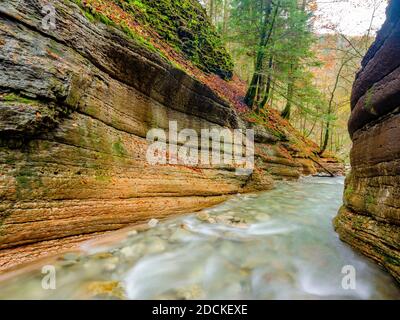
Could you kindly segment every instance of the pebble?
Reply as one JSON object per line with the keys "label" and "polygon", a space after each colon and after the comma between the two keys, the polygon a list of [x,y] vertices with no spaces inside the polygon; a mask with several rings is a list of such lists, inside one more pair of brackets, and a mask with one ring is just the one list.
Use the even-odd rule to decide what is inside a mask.
{"label": "pebble", "polygon": [[120,250],[121,255],[125,257],[125,258],[129,258],[138,257],[143,253],[146,248],[146,246],[142,243],[137,243],[130,246],[125,247]]}
{"label": "pebble", "polygon": [[77,261],[79,258],[80,257],[79,254],[71,252],[72,253],[68,253],[64,254],[63,259],[66,260],[70,261],[73,260]]}
{"label": "pebble", "polygon": [[99,252],[101,253],[97,253],[93,255],[92,254],[92,258],[97,259],[105,259],[113,257],[113,255],[111,253],[107,252]]}
{"label": "pebble", "polygon": [[113,264],[118,264],[120,259],[116,256],[111,257],[113,258],[109,258],[105,261],[108,263]]}
{"label": "pebble", "polygon": [[201,221],[206,222],[210,219],[210,215],[208,213],[204,212],[201,212],[196,215],[197,219]]}
{"label": "pebble", "polygon": [[127,235],[129,237],[133,237],[137,235],[138,233],[138,231],[136,230],[132,230],[128,232]]}
{"label": "pebble", "polygon": [[215,224],[217,222],[216,219],[213,218],[209,218],[207,221],[212,224]]}
{"label": "pebble", "polygon": [[146,254],[150,254],[159,253],[165,250],[166,249],[166,245],[164,241],[160,239],[156,239],[158,240],[155,240],[147,246],[146,250]]}
{"label": "pebble", "polygon": [[107,298],[114,297],[120,299],[124,299],[124,291],[119,282],[117,281],[96,281],[89,283],[87,286],[87,290],[89,294],[89,295],[95,298],[99,296],[99,297],[103,297]]}
{"label": "pebble", "polygon": [[151,219],[148,223],[148,226],[152,228],[156,227],[158,225],[159,221],[160,220],[155,219]]}
{"label": "pebble", "polygon": [[192,236],[192,234],[188,231],[185,229],[182,228],[178,229],[173,233],[169,239],[171,241],[181,241],[186,239],[187,238]]}
{"label": "pebble", "polygon": [[121,249],[120,252],[124,257],[129,258],[134,256],[135,254],[133,248],[129,247],[125,247]]}
{"label": "pebble", "polygon": [[187,224],[183,223],[180,225],[180,228],[186,230],[187,231],[191,231],[191,229]]}
{"label": "pebble", "polygon": [[197,285],[193,285],[192,287],[184,289],[177,289],[176,294],[176,298],[179,299],[189,300],[198,299],[202,297],[203,293],[202,289]]}
{"label": "pebble", "polygon": [[222,216],[217,216],[216,219],[218,223],[229,224],[231,224],[233,219],[233,218],[234,217],[230,216],[220,215]]}

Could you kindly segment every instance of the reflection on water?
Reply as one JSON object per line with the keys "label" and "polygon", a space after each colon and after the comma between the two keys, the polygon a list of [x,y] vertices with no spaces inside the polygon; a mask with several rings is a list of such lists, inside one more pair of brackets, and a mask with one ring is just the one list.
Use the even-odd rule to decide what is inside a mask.
{"label": "reflection on water", "polygon": [[[342,202],[343,178],[303,178],[300,182],[279,184],[274,191],[251,195],[239,195],[219,206],[196,215],[187,216],[161,223],[145,232],[130,232],[125,239],[112,247],[89,247],[84,254],[68,254],[56,262],[56,290],[43,290],[40,269],[16,277],[1,284],[0,298],[67,299],[75,298],[120,299],[318,299],[376,299],[399,298],[399,290],[392,278],[367,259],[361,256],[340,241],[333,230],[331,221]],[[356,271],[356,290],[346,290],[342,288],[342,267],[352,265]]]}

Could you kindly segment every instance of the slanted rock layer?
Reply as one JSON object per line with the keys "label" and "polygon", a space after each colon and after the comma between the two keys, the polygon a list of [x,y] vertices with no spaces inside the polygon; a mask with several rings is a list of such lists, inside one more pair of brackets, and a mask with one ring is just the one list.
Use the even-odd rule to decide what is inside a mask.
{"label": "slanted rock layer", "polygon": [[[0,4],[0,269],[37,257],[32,251],[54,252],[59,239],[69,245],[88,235],[118,229],[131,224],[199,210],[216,204],[239,192],[248,192],[272,188],[275,179],[296,179],[303,173],[312,174],[320,170],[300,149],[256,126],[255,137],[256,168],[251,175],[236,175],[234,165],[206,165],[195,167],[169,164],[163,165],[150,165],[146,159],[148,144],[145,136],[151,128],[169,129],[169,121],[177,121],[178,129],[189,128],[200,134],[202,129],[219,128],[246,128],[251,125],[244,122],[229,104],[201,82],[193,78],[146,45],[114,27],[91,19],[73,1],[11,0]],[[43,7],[49,3],[54,6],[56,14],[56,29],[42,29]],[[25,253],[20,249],[29,246]]]}

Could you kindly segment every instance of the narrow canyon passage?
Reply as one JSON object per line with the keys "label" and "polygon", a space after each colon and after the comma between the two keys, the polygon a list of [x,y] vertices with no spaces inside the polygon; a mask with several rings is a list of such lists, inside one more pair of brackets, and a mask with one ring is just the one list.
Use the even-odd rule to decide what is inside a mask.
{"label": "narrow canyon passage", "polygon": [[[46,261],[46,265],[55,267],[55,290],[46,290],[46,285],[51,285],[47,273],[42,274],[43,263],[35,265],[28,271],[2,281],[0,298],[69,299],[77,298],[112,299],[330,299],[400,299],[400,291],[394,280],[387,273],[340,241],[332,226],[332,221],[342,202],[344,178],[318,178],[304,177],[298,182],[280,182],[273,191],[257,194],[239,195],[216,207],[198,213],[168,220],[160,223],[150,222],[151,228],[145,231],[130,231],[120,240],[112,245],[84,245],[81,253],[69,253],[56,260]],[[349,278],[354,270],[354,280]]]}

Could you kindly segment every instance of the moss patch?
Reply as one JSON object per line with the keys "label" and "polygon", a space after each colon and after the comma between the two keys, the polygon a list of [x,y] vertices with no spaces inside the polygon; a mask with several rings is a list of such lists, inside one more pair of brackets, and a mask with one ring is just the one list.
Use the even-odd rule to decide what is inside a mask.
{"label": "moss patch", "polygon": [[375,199],[374,198],[370,193],[369,195],[367,195],[365,199],[366,205],[371,205],[375,203]]}
{"label": "moss patch", "polygon": [[365,109],[369,111],[370,113],[375,114],[374,105],[373,107],[372,101],[374,94],[374,88],[370,88],[366,93],[365,104]]}
{"label": "moss patch", "polygon": [[127,153],[121,141],[120,140],[118,141],[113,143],[112,146],[113,153],[120,157],[122,157],[126,155]]}
{"label": "moss patch", "polygon": [[184,54],[201,69],[207,72],[215,73],[225,79],[229,79],[232,77],[233,67],[232,59],[224,47],[221,39],[208,19],[204,10],[197,0],[113,0],[116,4],[134,16],[138,22],[153,29],[167,42],[173,47]]}
{"label": "moss patch", "polygon": [[2,96],[0,96],[0,101],[2,101],[12,103],[33,104],[35,104],[39,103],[35,100],[31,99],[18,95],[14,93],[9,93]]}
{"label": "moss patch", "polygon": [[344,193],[346,198],[347,198],[353,194],[354,192],[354,188],[352,186],[348,186],[345,190],[345,191]]}
{"label": "moss patch", "polygon": [[105,24],[114,26],[120,29],[131,38],[138,40],[149,48],[155,50],[150,41],[138,34],[133,26],[126,23],[128,17],[143,29],[155,33],[167,43],[176,51],[181,53],[203,71],[216,74],[225,79],[231,79],[233,74],[233,60],[223,45],[221,38],[208,19],[205,11],[197,0],[112,0],[105,1],[95,0],[81,1],[77,0],[71,0],[80,6],[89,22],[97,20]]}
{"label": "moss patch", "polygon": [[[83,14],[89,21],[93,23],[97,21],[109,26],[112,26],[124,32],[129,38],[133,40],[140,45],[148,49],[153,52],[156,52],[169,62],[163,53],[152,45],[152,43],[147,40],[140,35],[136,33],[121,19],[119,17],[114,20],[105,14],[100,11],[102,7],[96,8],[91,5],[90,1],[83,2],[80,0],[70,0],[77,4],[81,9]],[[111,16],[116,17],[112,14],[111,9],[106,13]]]}
{"label": "moss patch", "polygon": [[43,183],[39,174],[37,171],[29,166],[24,166],[18,170],[15,177],[16,181],[16,194],[18,199],[24,199],[27,193],[29,193],[33,190],[44,187]]}

